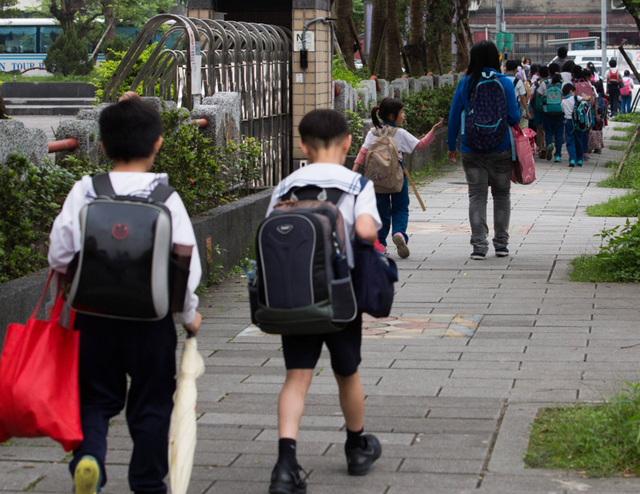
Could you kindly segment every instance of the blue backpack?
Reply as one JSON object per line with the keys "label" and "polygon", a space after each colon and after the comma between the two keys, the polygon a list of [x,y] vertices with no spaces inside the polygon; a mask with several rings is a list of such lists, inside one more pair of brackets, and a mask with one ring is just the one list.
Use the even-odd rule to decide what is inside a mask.
{"label": "blue backpack", "polygon": [[591,110],[591,106],[590,102],[584,101],[578,101],[577,96],[574,96],[574,108],[572,114],[573,129],[582,132],[588,131],[593,124],[593,120]]}
{"label": "blue backpack", "polygon": [[463,131],[466,135],[468,145],[476,151],[485,152],[492,150],[504,141],[508,129],[507,112],[507,101],[505,91],[498,77],[492,72],[487,73],[482,72],[483,79],[477,85],[472,92],[468,108],[463,114]]}

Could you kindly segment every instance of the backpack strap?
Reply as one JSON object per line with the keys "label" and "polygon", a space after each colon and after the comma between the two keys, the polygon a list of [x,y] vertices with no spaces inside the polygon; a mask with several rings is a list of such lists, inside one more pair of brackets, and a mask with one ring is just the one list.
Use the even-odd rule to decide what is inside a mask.
{"label": "backpack strap", "polygon": [[374,126],[371,131],[374,136],[378,137],[380,134],[379,135],[379,130],[378,128]]}
{"label": "backpack strap", "polygon": [[335,205],[337,205],[340,200],[345,193],[345,192],[337,188],[330,188],[324,189],[314,185],[308,185],[301,187],[295,187],[291,189],[285,195],[280,197],[281,202],[295,198],[294,200],[313,200],[328,201]]}
{"label": "backpack strap", "polygon": [[116,194],[112,186],[108,173],[103,173],[95,175],[92,179],[92,182],[97,196],[104,196],[112,198],[116,198]]}
{"label": "backpack strap", "polygon": [[154,189],[149,196],[150,202],[154,202],[165,203],[166,201],[176,190],[175,188],[164,184],[158,184]]}
{"label": "backpack strap", "polygon": [[397,127],[393,127],[387,126],[388,128],[387,133],[386,135],[393,138],[398,129]]}

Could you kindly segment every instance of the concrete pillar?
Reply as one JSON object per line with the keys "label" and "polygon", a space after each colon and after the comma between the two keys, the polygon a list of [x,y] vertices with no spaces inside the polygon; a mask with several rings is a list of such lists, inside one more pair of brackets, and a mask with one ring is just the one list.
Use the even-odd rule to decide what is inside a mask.
{"label": "concrete pillar", "polygon": [[[298,131],[298,125],[305,114],[316,108],[328,109],[332,107],[332,75],[331,77],[332,63],[331,57],[332,51],[331,29],[330,25],[320,22],[309,25],[308,31],[315,35],[314,50],[308,52],[308,67],[303,70],[300,64],[300,52],[295,50],[293,58],[293,68],[294,72],[293,83],[293,170],[299,168],[300,162],[305,157],[299,147],[300,139]],[[294,47],[296,43],[296,35],[301,33],[306,23],[315,18],[330,18],[330,0],[292,0],[294,41]]]}
{"label": "concrete pillar", "polygon": [[226,146],[227,141],[231,140],[238,144],[240,140],[240,126],[241,122],[240,113],[241,105],[239,92],[220,92],[208,97],[204,98],[203,104],[195,107],[191,115],[193,119],[206,118],[210,122],[208,126],[201,129],[203,134],[212,140],[213,145],[222,147]]}
{"label": "concrete pillar", "polygon": [[47,144],[48,140],[44,131],[40,129],[30,128],[26,128],[21,121],[14,119],[5,119],[0,121],[0,165],[4,164],[7,159],[13,154],[18,154],[26,156],[33,164],[41,164],[48,156]]}

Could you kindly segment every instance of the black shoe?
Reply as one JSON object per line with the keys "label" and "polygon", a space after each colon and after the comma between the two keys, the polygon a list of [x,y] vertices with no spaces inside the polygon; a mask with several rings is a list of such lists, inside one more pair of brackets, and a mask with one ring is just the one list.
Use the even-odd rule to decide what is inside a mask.
{"label": "black shoe", "polygon": [[367,433],[364,437],[367,444],[366,448],[347,449],[345,445],[345,453],[347,458],[348,470],[349,475],[359,476],[367,474],[371,466],[376,460],[380,458],[382,450],[379,440],[373,435]]}
{"label": "black shoe", "polygon": [[277,463],[272,472],[271,479],[271,483],[269,487],[269,494],[306,494],[307,490],[307,485],[300,476],[301,467],[299,465],[293,469],[289,465]]}

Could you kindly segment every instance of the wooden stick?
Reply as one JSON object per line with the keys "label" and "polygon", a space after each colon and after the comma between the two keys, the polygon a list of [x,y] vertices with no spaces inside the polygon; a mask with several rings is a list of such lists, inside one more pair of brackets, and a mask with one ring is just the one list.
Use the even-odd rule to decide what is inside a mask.
{"label": "wooden stick", "polygon": [[618,49],[621,53],[625,59],[627,63],[634,73],[637,79],[640,81],[640,75],[636,69],[635,65],[629,57],[624,48],[624,44],[621,44],[618,48]]}
{"label": "wooden stick", "polygon": [[352,16],[350,16],[349,19],[349,26],[355,41],[357,44],[358,48],[358,52],[359,54],[364,67],[366,67],[366,61],[362,49],[355,25]]}
{"label": "wooden stick", "polygon": [[404,167],[404,172],[408,179],[408,180],[412,187],[415,195],[417,198],[421,206],[423,211],[426,211],[426,208],[419,194],[414,182],[413,181],[406,167]]}
{"label": "wooden stick", "polygon": [[623,170],[626,161],[633,148],[640,133],[640,121],[637,126],[634,134],[631,141],[624,154],[617,171],[615,176],[616,180],[618,180]]}
{"label": "wooden stick", "polygon": [[376,63],[374,70],[373,75],[378,75],[381,61],[382,54],[387,33],[389,23],[389,19],[387,18],[384,26],[382,34],[379,48],[377,56]]}
{"label": "wooden stick", "polygon": [[398,29],[397,34],[398,40],[401,51],[402,59],[403,59],[407,75],[410,76],[411,74],[411,67],[405,50],[402,38]]}

